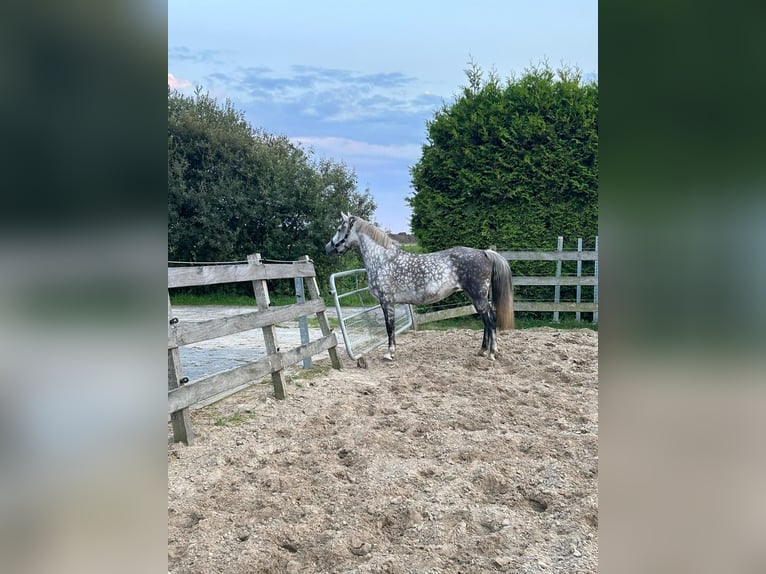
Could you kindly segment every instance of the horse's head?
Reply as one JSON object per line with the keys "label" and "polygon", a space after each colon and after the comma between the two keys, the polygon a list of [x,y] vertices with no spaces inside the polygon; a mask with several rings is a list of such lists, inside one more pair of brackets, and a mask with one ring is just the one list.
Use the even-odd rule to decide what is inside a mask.
{"label": "horse's head", "polygon": [[326,244],[325,248],[327,255],[338,255],[343,253],[348,250],[351,246],[352,237],[351,236],[354,224],[358,218],[341,212],[342,221],[335,234],[328,244]]}

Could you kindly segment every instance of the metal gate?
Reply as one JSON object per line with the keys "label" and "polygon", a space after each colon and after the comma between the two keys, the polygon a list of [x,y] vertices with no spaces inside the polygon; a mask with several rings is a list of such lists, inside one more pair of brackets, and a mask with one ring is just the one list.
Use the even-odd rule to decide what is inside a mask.
{"label": "metal gate", "polygon": [[[388,342],[384,318],[381,306],[370,293],[365,269],[355,269],[330,275],[330,292],[333,296],[337,314],[347,353],[351,359],[356,360],[366,353]],[[411,307],[405,304],[396,305],[395,332],[398,334],[414,326]]]}

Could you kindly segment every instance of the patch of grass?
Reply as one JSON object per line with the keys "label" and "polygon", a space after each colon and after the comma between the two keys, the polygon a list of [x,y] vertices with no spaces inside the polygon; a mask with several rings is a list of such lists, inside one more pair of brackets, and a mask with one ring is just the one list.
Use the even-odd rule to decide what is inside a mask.
{"label": "patch of grass", "polygon": [[[315,328],[319,328],[319,322],[317,318],[313,317],[308,317],[308,323],[309,327]],[[328,322],[331,328],[339,327],[340,323],[335,317],[327,317]]]}
{"label": "patch of grass", "polygon": [[322,364],[312,363],[312,367],[309,369],[300,369],[289,377],[293,380],[302,380],[300,381],[311,380],[320,377],[328,373],[333,368],[328,364]]}
{"label": "patch of grass", "polygon": [[[297,387],[301,387],[303,381],[311,380],[321,376],[332,370],[331,365],[323,363],[312,362],[312,367],[308,369],[299,368],[293,372],[285,372],[286,380],[289,383],[295,384]],[[259,381],[257,384],[263,385],[271,387],[272,383],[270,375]],[[295,364],[296,367],[302,364],[301,362]]]}
{"label": "patch of grass", "polygon": [[[340,299],[342,307],[373,307],[378,305],[379,301],[372,296],[369,292],[362,292],[354,295],[342,298]],[[330,304],[334,306],[334,300]]]}
{"label": "patch of grass", "polygon": [[216,417],[213,423],[215,427],[216,426],[228,426],[230,427],[239,426],[248,420],[254,418],[256,415],[253,413],[236,413],[231,415],[221,416]]}

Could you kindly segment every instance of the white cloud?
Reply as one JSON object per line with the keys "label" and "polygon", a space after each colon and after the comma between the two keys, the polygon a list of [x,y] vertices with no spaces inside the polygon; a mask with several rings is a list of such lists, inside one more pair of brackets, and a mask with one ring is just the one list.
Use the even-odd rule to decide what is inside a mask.
{"label": "white cloud", "polygon": [[175,77],[172,73],[168,73],[168,84],[171,88],[176,89],[187,88],[192,86],[191,82],[187,80],[183,79],[180,80]]}

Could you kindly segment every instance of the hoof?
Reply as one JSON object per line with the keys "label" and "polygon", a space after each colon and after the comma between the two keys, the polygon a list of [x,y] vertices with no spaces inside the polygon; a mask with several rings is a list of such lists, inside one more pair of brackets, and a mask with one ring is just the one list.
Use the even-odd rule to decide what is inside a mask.
{"label": "hoof", "polygon": [[481,349],[478,353],[478,355],[482,357],[486,357],[488,352],[488,350],[486,349]]}
{"label": "hoof", "polygon": [[487,360],[494,361],[496,360],[495,355],[490,353]]}
{"label": "hoof", "polygon": [[387,354],[383,355],[383,359],[387,361],[392,361],[394,360],[392,355],[389,353],[385,353]]}

